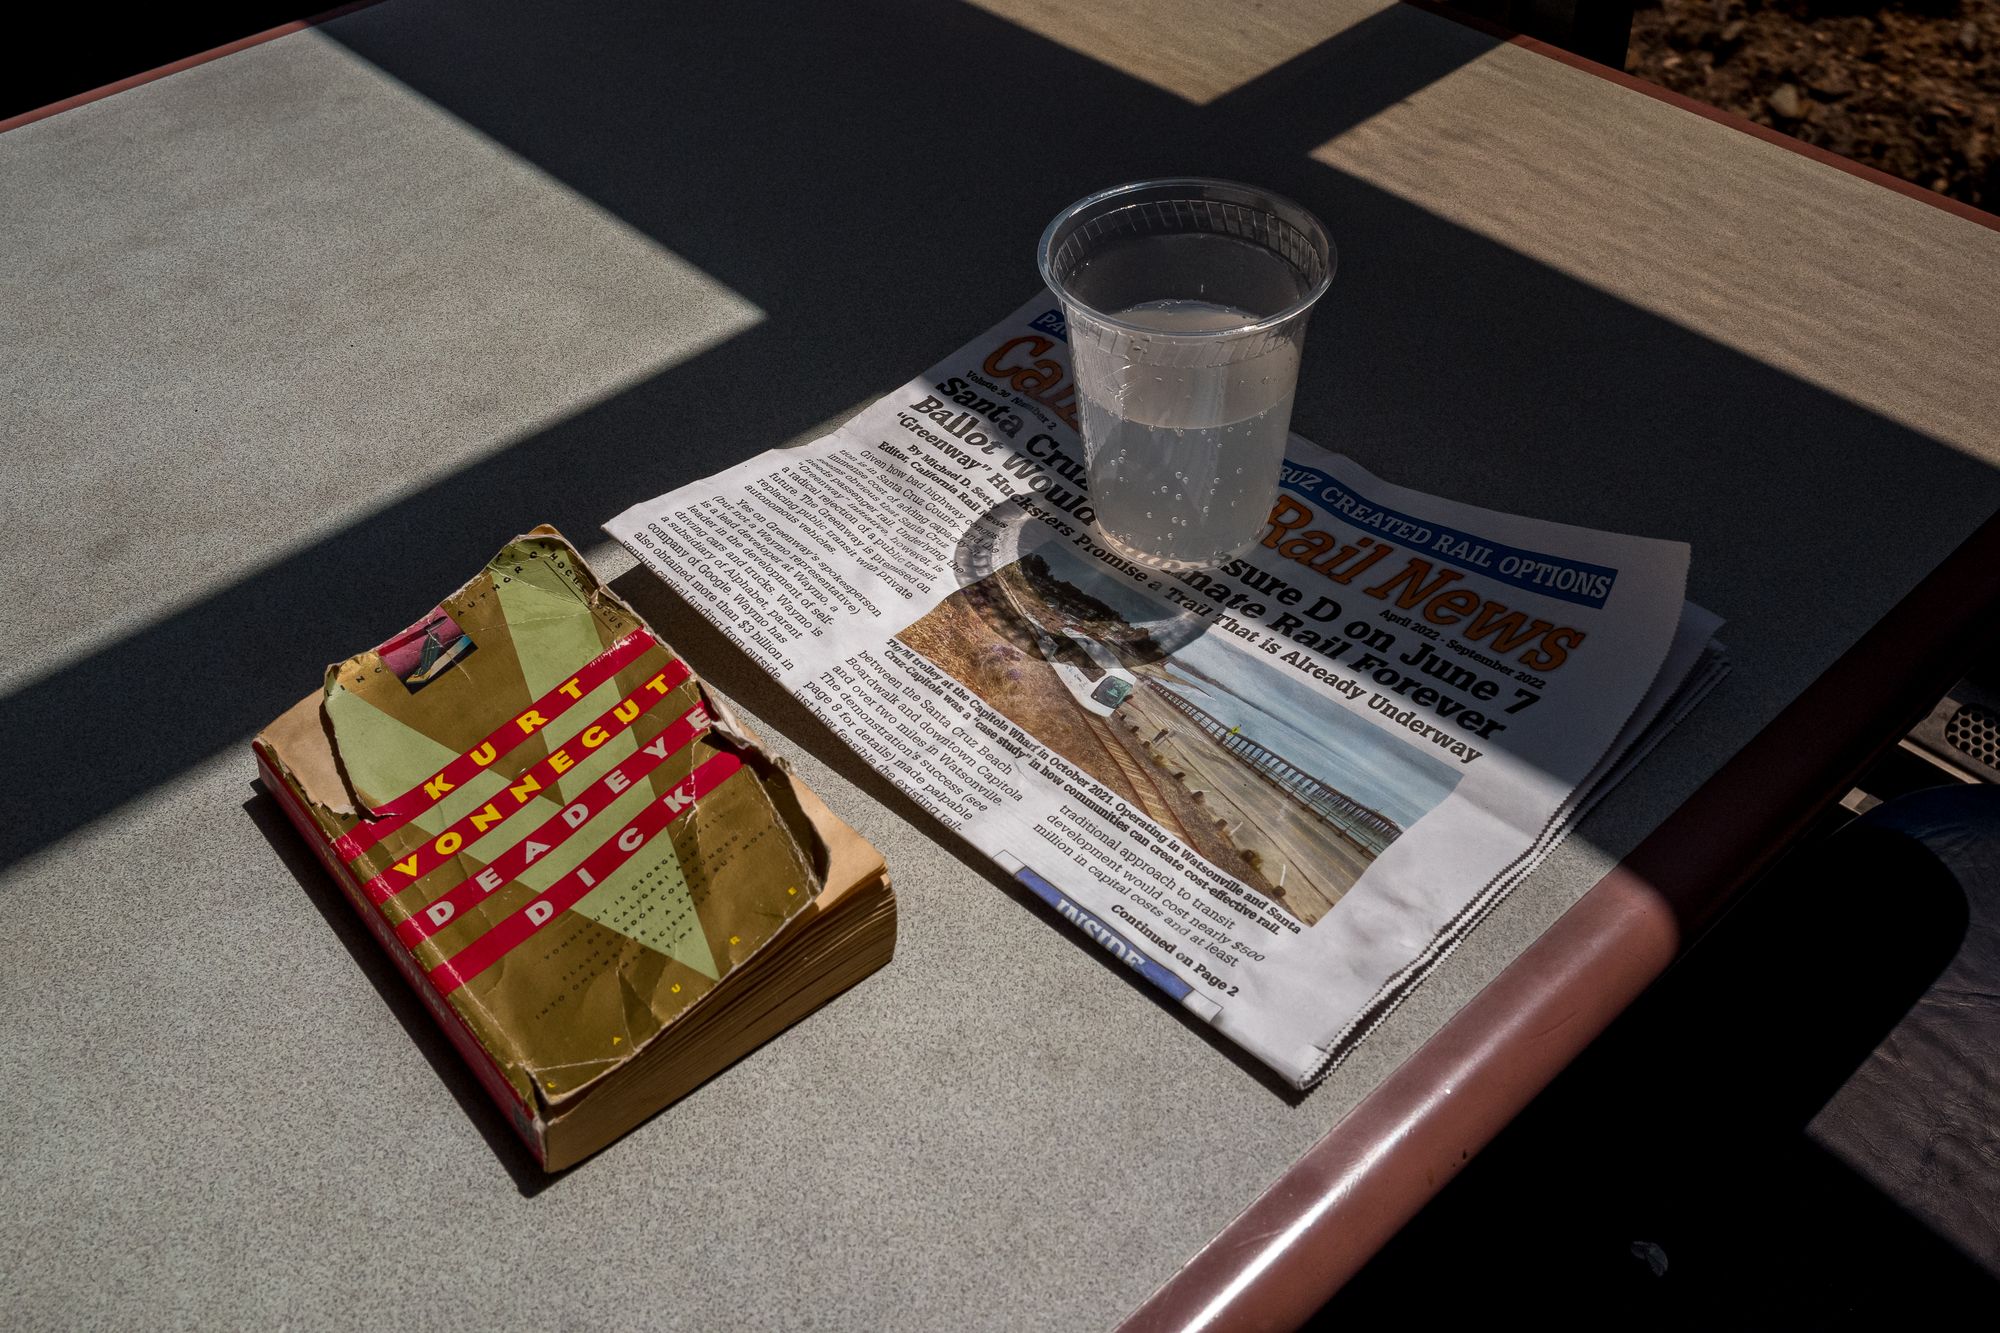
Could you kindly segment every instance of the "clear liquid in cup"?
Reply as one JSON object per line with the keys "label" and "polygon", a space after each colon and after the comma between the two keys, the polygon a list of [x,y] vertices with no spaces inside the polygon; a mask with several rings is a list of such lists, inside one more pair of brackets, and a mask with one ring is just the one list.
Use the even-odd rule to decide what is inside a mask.
{"label": "clear liquid in cup", "polygon": [[[1077,362],[1080,413],[1091,499],[1100,533],[1125,556],[1157,568],[1176,571],[1216,566],[1237,555],[1258,537],[1271,509],[1289,427],[1300,352],[1295,339],[1272,340],[1262,355],[1224,365],[1180,366],[1109,360],[1080,347]],[[1122,322],[1169,335],[1239,328],[1284,310],[1301,295],[1292,267],[1258,245],[1209,233],[1138,236],[1082,263],[1070,283],[1078,297]],[[1145,295],[1162,291],[1194,291],[1192,298]]]}

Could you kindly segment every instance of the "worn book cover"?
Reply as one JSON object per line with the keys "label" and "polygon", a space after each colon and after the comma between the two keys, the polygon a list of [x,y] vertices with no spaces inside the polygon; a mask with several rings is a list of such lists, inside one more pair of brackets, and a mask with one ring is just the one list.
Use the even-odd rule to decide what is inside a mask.
{"label": "worn book cover", "polygon": [[[256,747],[271,784],[543,1163],[554,1168],[549,1129],[596,1097],[634,1122],[652,1110],[634,1079],[683,1090],[711,1071],[685,1068],[691,1044],[723,1064],[741,1053],[725,1032],[679,1043],[682,1069],[653,1069],[673,1044],[661,1040],[704,1012],[771,1019],[799,1006],[732,1004],[719,993],[753,988],[759,959],[785,959],[785,939],[872,893],[844,931],[885,961],[895,923],[879,858],[769,757],[669,646],[597,580],[568,541],[545,527],[509,543],[470,581],[402,632],[328,670],[321,688],[261,735]],[[797,965],[770,968],[770,985],[825,986],[824,946]],[[595,1148],[564,1144],[563,1159]]]}

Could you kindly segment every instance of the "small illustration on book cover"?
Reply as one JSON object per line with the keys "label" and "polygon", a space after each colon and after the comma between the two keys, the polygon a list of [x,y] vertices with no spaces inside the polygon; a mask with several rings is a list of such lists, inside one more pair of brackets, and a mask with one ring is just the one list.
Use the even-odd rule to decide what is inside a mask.
{"label": "small illustration on book cover", "polygon": [[440,607],[413,626],[385,642],[378,651],[379,657],[412,694],[417,692],[474,651],[477,646],[451,615]]}

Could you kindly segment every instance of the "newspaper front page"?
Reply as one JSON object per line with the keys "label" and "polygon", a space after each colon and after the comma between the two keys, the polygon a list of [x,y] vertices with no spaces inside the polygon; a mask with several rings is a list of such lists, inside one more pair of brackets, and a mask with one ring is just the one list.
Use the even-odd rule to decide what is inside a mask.
{"label": "newspaper front page", "polygon": [[1048,293],[819,441],[769,453],[620,514],[606,528],[918,802],[1051,904],[1076,930],[1303,1088],[1383,1016],[1718,674],[1711,616],[1683,604],[1688,547],[1511,516],[1407,490],[1293,436],[1270,518],[1244,556],[1210,571],[1167,575],[1124,560],[1095,534],[1061,310]]}

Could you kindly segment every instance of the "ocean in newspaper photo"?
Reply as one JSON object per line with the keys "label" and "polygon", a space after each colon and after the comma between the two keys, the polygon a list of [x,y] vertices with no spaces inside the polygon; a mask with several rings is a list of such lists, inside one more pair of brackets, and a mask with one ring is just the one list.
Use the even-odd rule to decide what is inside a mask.
{"label": "ocean in newspaper photo", "polygon": [[1219,631],[1188,632],[1185,619],[1098,563],[1052,542],[959,589],[896,636],[1227,873],[1281,903],[1308,926],[1329,912],[1385,849],[1451,793],[1462,771],[1349,713],[1285,669],[1225,642]]}

